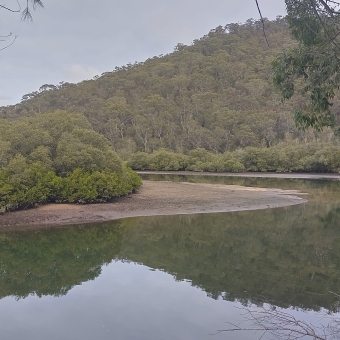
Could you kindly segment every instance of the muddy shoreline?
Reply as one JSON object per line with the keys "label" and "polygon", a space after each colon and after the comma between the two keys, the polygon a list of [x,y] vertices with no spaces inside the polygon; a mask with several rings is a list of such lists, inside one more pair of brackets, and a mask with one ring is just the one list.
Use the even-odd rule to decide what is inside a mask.
{"label": "muddy shoreline", "polygon": [[183,182],[179,183],[160,181],[143,181],[143,186],[137,193],[126,196],[109,203],[84,205],[68,204],[49,204],[33,209],[8,213],[0,216],[0,230],[25,230],[32,229],[107,221],[130,217],[145,216],[225,212],[264,209],[294,205],[306,202],[305,197],[298,191],[274,189],[252,188],[233,185],[205,184],[201,183],[195,184]]}

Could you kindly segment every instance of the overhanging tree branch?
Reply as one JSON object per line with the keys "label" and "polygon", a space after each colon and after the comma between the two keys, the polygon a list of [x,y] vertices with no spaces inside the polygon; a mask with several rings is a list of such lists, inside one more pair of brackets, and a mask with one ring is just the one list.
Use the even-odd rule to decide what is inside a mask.
{"label": "overhanging tree branch", "polygon": [[14,44],[18,36],[16,35],[13,40],[10,44],[2,48],[0,48],[0,51],[4,50],[8,48]]}
{"label": "overhanging tree branch", "polygon": [[[331,110],[336,93],[340,88],[340,1],[332,0],[285,0],[287,14],[286,19],[291,29],[291,34],[300,42],[298,46],[284,52],[273,61],[273,78],[274,84],[281,93],[283,100],[290,100],[297,91],[306,98],[308,103],[301,111],[300,107],[294,114],[296,125],[303,129],[310,127],[320,130],[325,126],[334,126],[337,113]],[[258,0],[254,0],[261,18],[264,35],[268,44],[264,25],[264,21]],[[316,65],[320,67],[307,67],[303,65]]]}
{"label": "overhanging tree branch", "polygon": [[[310,3],[314,11],[314,12],[322,26],[326,35],[327,35],[330,41],[336,48],[340,50],[340,48],[337,43],[336,43],[334,39],[330,34],[323,21],[316,8],[313,0],[310,0]],[[323,2],[324,1],[320,0],[321,1]]]}
{"label": "overhanging tree branch", "polygon": [[322,4],[329,14],[333,16],[335,14],[340,14],[340,12],[336,11],[335,10],[330,8],[327,3],[328,2],[332,3],[339,6],[339,2],[333,1],[329,1],[319,0],[321,4]]}
{"label": "overhanging tree branch", "polygon": [[259,0],[255,0],[257,6],[258,12],[259,12],[262,24],[263,32],[266,42],[269,48],[269,43],[266,35],[265,28],[264,19],[262,15],[258,1]]}
{"label": "overhanging tree branch", "polygon": [[[25,0],[26,2],[25,8],[22,12],[22,9],[19,0],[16,0],[16,1],[18,5],[18,9],[14,9],[7,6],[3,4],[0,4],[0,9],[2,9],[12,13],[21,13],[22,20],[24,21],[29,20],[27,21],[32,21],[33,19],[31,12],[31,7],[34,11],[37,7],[44,7],[42,1],[40,0]],[[4,47],[0,48],[0,52],[8,48],[14,44],[18,36],[16,35],[15,34],[14,38],[11,43]],[[5,39],[13,36],[13,34],[12,33],[8,33],[10,34],[0,36],[0,42],[3,42],[7,40]]]}
{"label": "overhanging tree branch", "polygon": [[18,10],[14,10],[7,7],[3,5],[0,5],[0,8],[4,9],[11,12],[20,12],[21,10],[20,4],[18,2],[19,6],[19,9]]}

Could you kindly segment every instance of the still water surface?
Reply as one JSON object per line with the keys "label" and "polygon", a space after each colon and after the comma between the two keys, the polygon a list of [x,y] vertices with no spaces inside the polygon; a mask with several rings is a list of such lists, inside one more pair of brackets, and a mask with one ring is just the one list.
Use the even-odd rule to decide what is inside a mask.
{"label": "still water surface", "polygon": [[338,311],[338,306],[334,295],[327,292],[340,293],[340,182],[336,180],[315,180],[166,176],[143,176],[148,179],[219,183],[298,190],[307,193],[308,203],[286,208],[226,213],[123,219],[119,221],[36,231],[0,232],[0,337],[7,340],[112,339],[238,339],[258,339],[262,334],[249,332],[212,334],[218,330],[228,328],[227,322],[238,323],[243,321],[241,306],[259,306],[264,302],[283,308],[299,318],[313,322],[325,311]]}

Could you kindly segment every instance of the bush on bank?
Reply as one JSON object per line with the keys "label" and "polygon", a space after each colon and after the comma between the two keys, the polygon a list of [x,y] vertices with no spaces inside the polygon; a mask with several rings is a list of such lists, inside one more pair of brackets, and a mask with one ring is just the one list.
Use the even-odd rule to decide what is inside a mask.
{"label": "bush on bank", "polygon": [[340,172],[340,147],[333,145],[322,145],[314,144],[294,145],[280,145],[269,148],[259,148],[251,147],[221,154],[215,154],[203,149],[198,149],[192,150],[186,155],[179,153],[175,153],[164,150],[160,150],[150,154],[140,152],[131,155],[127,163],[129,167],[135,170],[174,170],[221,172],[241,172],[245,171],[276,172]]}
{"label": "bush on bank", "polygon": [[11,122],[0,120],[0,213],[32,207],[38,204],[50,202],[89,203],[98,202],[106,202],[114,197],[118,197],[132,192],[141,186],[141,181],[138,175],[124,164],[117,154],[113,151],[112,147],[104,137],[92,130],[85,117],[78,115],[72,115],[62,111]]}
{"label": "bush on bank", "polygon": [[119,197],[125,195],[134,191],[142,185],[140,177],[133,171],[125,166],[121,172],[103,172],[95,171],[91,173],[78,168],[65,177],[59,176],[54,172],[49,170],[41,163],[26,164],[26,166],[13,169],[13,166],[17,166],[19,162],[24,162],[24,158],[18,157],[11,162],[8,167],[0,170],[0,211],[3,212],[33,207],[37,205],[50,202],[87,203],[96,203],[105,202],[115,197]]}

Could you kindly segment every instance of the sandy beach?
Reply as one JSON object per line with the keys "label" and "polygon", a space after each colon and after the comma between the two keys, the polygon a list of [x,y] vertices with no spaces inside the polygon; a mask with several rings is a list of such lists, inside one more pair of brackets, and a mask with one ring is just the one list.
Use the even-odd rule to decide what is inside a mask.
{"label": "sandy beach", "polygon": [[264,209],[294,205],[306,202],[305,198],[299,197],[301,193],[297,191],[287,190],[246,187],[230,185],[206,184],[178,183],[163,181],[143,181],[143,186],[138,192],[115,200],[110,203],[81,205],[73,204],[47,204],[34,209],[8,213],[0,216],[0,230],[13,230],[34,229],[46,227],[107,221],[130,217],[145,216],[186,214],[224,212]]}

